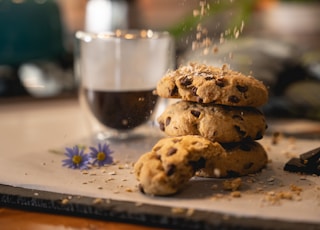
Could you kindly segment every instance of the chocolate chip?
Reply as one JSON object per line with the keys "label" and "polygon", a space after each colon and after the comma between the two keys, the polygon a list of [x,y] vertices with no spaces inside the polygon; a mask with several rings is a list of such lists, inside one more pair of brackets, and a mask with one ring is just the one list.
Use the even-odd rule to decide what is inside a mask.
{"label": "chocolate chip", "polygon": [[249,162],[245,164],[244,163],[243,169],[249,169],[253,166],[253,162]]}
{"label": "chocolate chip", "polygon": [[238,174],[240,173],[232,170],[227,170],[227,176],[230,177],[239,177],[240,174]]}
{"label": "chocolate chip", "polygon": [[189,78],[188,76],[184,76],[186,77],[183,77],[179,80],[181,85],[184,86],[188,86],[192,84],[192,78]]}
{"label": "chocolate chip", "polygon": [[168,150],[167,155],[168,156],[174,155],[177,151],[177,149],[172,147]]}
{"label": "chocolate chip", "polygon": [[170,164],[170,166],[169,164],[166,171],[166,175],[169,176],[173,175],[174,174],[176,170],[176,166],[174,164]]}
{"label": "chocolate chip", "polygon": [[196,99],[198,103],[203,103],[203,99],[201,97],[197,97],[197,99]]}
{"label": "chocolate chip", "polygon": [[199,118],[199,117],[201,113],[200,111],[195,110],[191,110],[191,114],[196,117]]}
{"label": "chocolate chip", "polygon": [[215,84],[220,87],[224,87],[225,85],[223,78],[218,78],[217,80],[216,78]]}
{"label": "chocolate chip", "polygon": [[169,92],[171,97],[172,96],[178,96],[178,87],[176,86],[171,90]]}
{"label": "chocolate chip", "polygon": [[163,122],[159,122],[159,127],[161,131],[164,131],[165,129],[164,123]]}
{"label": "chocolate chip", "polygon": [[139,185],[139,189],[141,193],[145,194],[145,192],[143,187],[140,183]]}
{"label": "chocolate chip", "polygon": [[250,145],[245,143],[241,143],[239,147],[241,150],[246,151],[250,151],[251,149]]}
{"label": "chocolate chip", "polygon": [[169,125],[171,121],[171,117],[167,117],[165,121],[165,125],[168,126]]}
{"label": "chocolate chip", "polygon": [[193,169],[194,171],[198,171],[200,169],[204,168],[206,164],[206,162],[205,158],[201,157],[198,161],[189,161],[189,163]]}
{"label": "chocolate chip", "polygon": [[239,120],[243,121],[244,120],[242,116],[238,115],[234,115],[231,117],[235,120]]}
{"label": "chocolate chip", "polygon": [[263,138],[262,131],[259,131],[256,135],[255,140],[259,140]]}
{"label": "chocolate chip", "polygon": [[195,96],[197,96],[197,87],[193,86],[191,89],[191,93]]}
{"label": "chocolate chip", "polygon": [[240,100],[237,96],[233,95],[231,96],[229,96],[228,101],[232,103],[239,103],[240,101]]}
{"label": "chocolate chip", "polygon": [[240,129],[242,128],[238,127],[240,126],[234,125],[234,127],[237,132],[240,136],[240,137],[244,138],[246,136],[246,132]]}
{"label": "chocolate chip", "polygon": [[215,79],[212,77],[207,76],[206,78],[205,76],[205,80],[208,81]]}
{"label": "chocolate chip", "polygon": [[239,90],[238,91],[243,93],[248,91],[248,86],[235,85],[237,86],[235,87]]}

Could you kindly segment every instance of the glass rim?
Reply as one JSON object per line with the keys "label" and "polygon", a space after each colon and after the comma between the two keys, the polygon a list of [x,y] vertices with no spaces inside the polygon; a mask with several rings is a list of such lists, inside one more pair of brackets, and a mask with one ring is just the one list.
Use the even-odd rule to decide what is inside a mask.
{"label": "glass rim", "polygon": [[147,39],[145,40],[152,39],[171,38],[170,32],[166,31],[157,31],[149,29],[147,30],[143,29],[139,30],[137,29],[123,30],[118,29],[118,30],[111,31],[105,32],[98,32],[77,31],[75,34],[76,39],[82,40],[88,42],[92,40],[100,40],[119,39],[128,40]]}

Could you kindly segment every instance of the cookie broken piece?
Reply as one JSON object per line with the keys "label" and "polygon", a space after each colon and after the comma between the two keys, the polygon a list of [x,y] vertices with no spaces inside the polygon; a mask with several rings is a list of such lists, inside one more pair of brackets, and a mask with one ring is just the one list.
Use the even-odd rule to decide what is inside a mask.
{"label": "cookie broken piece", "polygon": [[203,168],[196,172],[197,176],[205,177],[222,178],[226,178],[243,176],[256,173],[260,171],[267,165],[268,159],[267,153],[263,147],[260,143],[253,141],[246,142],[232,143],[222,144],[224,150],[223,154],[220,154],[213,159],[213,160],[208,162],[207,167]]}
{"label": "cookie broken piece", "polygon": [[189,65],[183,66],[174,71],[167,73],[159,82],[156,89],[157,94],[161,97],[168,98],[180,98],[187,101],[192,101],[200,103],[213,103],[233,106],[258,107],[266,103],[268,99],[268,91],[264,84],[260,81],[250,76],[246,76],[238,72],[228,69],[226,65],[221,68],[195,63],[190,63]]}
{"label": "cookie broken piece", "polygon": [[302,173],[307,174],[311,174],[320,175],[320,147],[317,148],[312,150],[311,150],[300,155],[299,158],[292,158],[285,164],[284,169],[285,171],[292,172]]}
{"label": "cookie broken piece", "polygon": [[140,184],[140,188],[143,193],[150,195],[171,195],[176,193],[186,186],[187,182],[195,175],[205,177],[234,177],[241,176],[257,172],[267,165],[267,155],[264,149],[258,142],[236,143],[224,145],[217,142],[212,142],[203,137],[195,135],[187,135],[185,136],[164,138],[158,141],[151,151],[141,156],[135,164],[134,171],[136,177]]}
{"label": "cookie broken piece", "polygon": [[169,195],[174,194],[183,188],[190,179],[194,176],[196,171],[207,166],[210,160],[224,153],[223,147],[217,142],[214,143],[200,136],[191,135],[187,135],[182,137],[161,138],[152,149],[151,151],[141,156],[136,163],[134,167],[135,175],[140,184],[140,188],[143,193],[150,195]]}

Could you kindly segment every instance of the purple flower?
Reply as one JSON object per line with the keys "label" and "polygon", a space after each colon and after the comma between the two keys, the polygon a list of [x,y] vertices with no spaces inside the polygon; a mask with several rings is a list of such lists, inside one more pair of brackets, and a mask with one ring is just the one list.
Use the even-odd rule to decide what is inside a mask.
{"label": "purple flower", "polygon": [[62,166],[63,166],[74,169],[87,169],[90,161],[90,157],[86,154],[84,154],[84,150],[82,147],[80,150],[78,146],[74,146],[73,148],[66,148],[66,152],[65,154],[68,158],[64,160],[62,160]]}
{"label": "purple flower", "polygon": [[113,163],[113,159],[110,155],[114,152],[112,152],[107,144],[103,144],[102,146],[99,142],[98,147],[99,148],[90,147],[91,152],[90,153],[91,159],[93,159],[92,165],[93,163],[93,165],[97,164],[98,166],[102,166],[106,164],[110,164]]}

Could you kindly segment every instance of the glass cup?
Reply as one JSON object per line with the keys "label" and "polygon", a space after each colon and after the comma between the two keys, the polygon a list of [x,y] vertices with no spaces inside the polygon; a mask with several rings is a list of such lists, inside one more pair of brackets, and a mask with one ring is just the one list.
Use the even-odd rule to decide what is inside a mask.
{"label": "glass cup", "polygon": [[158,105],[158,97],[154,93],[155,88],[157,83],[166,72],[174,67],[174,39],[166,32],[159,32],[148,30],[117,30],[113,32],[97,33],[91,33],[79,31],[76,34],[75,64],[76,76],[79,81],[79,95],[81,107],[86,113],[90,121],[90,126],[97,135],[98,139],[126,139],[139,136],[143,134],[137,130],[143,126],[153,124],[152,120]]}

